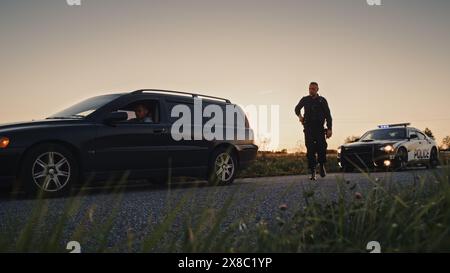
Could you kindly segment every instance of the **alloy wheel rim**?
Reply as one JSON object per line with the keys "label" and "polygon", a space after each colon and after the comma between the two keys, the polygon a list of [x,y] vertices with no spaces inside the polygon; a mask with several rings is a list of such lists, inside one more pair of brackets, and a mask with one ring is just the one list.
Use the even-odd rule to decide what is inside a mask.
{"label": "alloy wheel rim", "polygon": [[218,156],[217,157],[215,163],[216,175],[219,180],[225,182],[229,181],[233,176],[234,175],[235,167],[234,162],[231,156],[227,153],[223,153]]}
{"label": "alloy wheel rim", "polygon": [[71,167],[68,159],[61,154],[56,152],[46,152],[37,157],[37,158],[33,164],[32,171],[32,176],[35,184],[42,190],[46,192],[55,192],[60,190],[66,186],[70,178],[71,174]]}

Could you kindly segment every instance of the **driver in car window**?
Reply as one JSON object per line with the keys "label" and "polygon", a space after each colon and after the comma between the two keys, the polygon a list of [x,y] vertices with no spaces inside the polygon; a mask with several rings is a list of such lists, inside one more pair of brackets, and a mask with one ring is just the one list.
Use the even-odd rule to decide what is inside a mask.
{"label": "driver in car window", "polygon": [[143,104],[139,104],[134,107],[134,110],[136,118],[131,119],[130,122],[152,123],[153,123],[153,120],[151,116],[151,112],[149,108],[145,105]]}

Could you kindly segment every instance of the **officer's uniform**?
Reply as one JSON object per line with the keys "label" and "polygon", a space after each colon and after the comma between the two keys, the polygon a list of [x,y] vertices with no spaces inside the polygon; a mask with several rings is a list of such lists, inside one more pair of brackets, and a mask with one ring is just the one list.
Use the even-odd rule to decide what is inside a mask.
{"label": "officer's uniform", "polygon": [[[303,107],[304,109],[304,124],[305,142],[307,150],[308,165],[311,170],[316,168],[317,162],[321,164],[326,162],[326,155],[327,145],[324,124],[326,120],[327,129],[332,129],[332,119],[330,110],[326,99],[320,96],[314,98],[311,96],[305,96],[300,101],[295,108],[295,114],[299,116]],[[318,157],[316,160],[316,152]]]}

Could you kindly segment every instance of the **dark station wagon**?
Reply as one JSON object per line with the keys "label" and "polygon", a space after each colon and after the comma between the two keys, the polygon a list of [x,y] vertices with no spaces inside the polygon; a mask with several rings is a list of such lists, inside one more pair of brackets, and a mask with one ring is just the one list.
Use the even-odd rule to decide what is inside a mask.
{"label": "dark station wagon", "polygon": [[[157,178],[166,179],[171,176],[186,176],[204,178],[213,184],[228,184],[232,183],[239,169],[246,167],[256,156],[258,147],[254,143],[252,130],[242,109],[226,99],[184,92],[150,89],[125,93],[104,95],[90,98],[43,120],[21,123],[0,125],[0,185],[14,185],[28,192],[40,191],[50,195],[67,191],[74,185],[83,183],[87,178],[97,181],[126,174],[128,179]],[[234,109],[233,117],[245,121],[232,123],[233,138],[206,138],[201,134],[209,119],[203,115],[199,119],[194,116],[211,105],[216,109]],[[180,122],[180,118],[172,115],[177,105],[179,109],[192,110],[192,115],[185,120],[198,120],[191,125],[180,126],[185,132],[174,130],[173,125]],[[225,122],[215,125],[215,130],[230,130],[229,123]],[[201,100],[201,111],[195,110],[195,102]],[[239,132],[244,133],[245,138],[236,138]],[[147,117],[142,118],[136,117],[143,112]],[[182,132],[185,138],[179,137]]]}

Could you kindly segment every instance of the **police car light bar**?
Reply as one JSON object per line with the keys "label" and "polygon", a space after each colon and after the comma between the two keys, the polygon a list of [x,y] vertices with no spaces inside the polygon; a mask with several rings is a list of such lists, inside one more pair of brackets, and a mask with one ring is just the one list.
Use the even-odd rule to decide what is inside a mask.
{"label": "police car light bar", "polygon": [[408,123],[401,123],[399,124],[393,124],[383,125],[379,125],[378,128],[383,129],[397,127],[406,127],[412,124]]}

